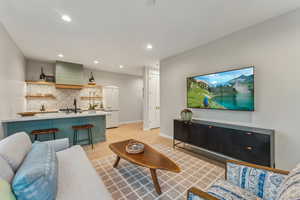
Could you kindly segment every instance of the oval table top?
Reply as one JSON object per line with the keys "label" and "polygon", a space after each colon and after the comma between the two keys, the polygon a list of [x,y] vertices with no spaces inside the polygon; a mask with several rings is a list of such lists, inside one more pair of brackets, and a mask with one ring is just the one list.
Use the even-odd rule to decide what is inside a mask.
{"label": "oval table top", "polygon": [[118,156],[124,159],[137,165],[138,165],[152,169],[158,169],[171,171],[177,173],[181,171],[178,165],[173,161],[164,155],[148,145],[144,143],[145,147],[143,153],[135,154],[130,154],[126,152],[125,148],[128,143],[131,140],[127,140],[119,142],[113,143],[109,145],[110,149]]}

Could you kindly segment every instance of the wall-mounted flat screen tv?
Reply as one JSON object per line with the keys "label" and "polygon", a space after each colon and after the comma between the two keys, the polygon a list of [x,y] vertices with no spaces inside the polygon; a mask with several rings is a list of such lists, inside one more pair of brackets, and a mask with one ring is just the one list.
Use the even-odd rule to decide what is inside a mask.
{"label": "wall-mounted flat screen tv", "polygon": [[213,109],[229,110],[250,111],[254,111],[254,66],[249,67],[226,71],[209,74],[202,75],[190,77],[187,78],[187,108]]}

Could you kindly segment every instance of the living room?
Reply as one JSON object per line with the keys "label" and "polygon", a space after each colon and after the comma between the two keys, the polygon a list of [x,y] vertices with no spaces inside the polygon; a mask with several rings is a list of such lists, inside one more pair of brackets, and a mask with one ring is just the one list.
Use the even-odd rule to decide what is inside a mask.
{"label": "living room", "polygon": [[299,168],[300,158],[297,154],[299,145],[299,138],[296,127],[299,108],[298,76],[300,32],[300,3],[293,0],[279,1],[257,0],[249,2],[233,1],[194,1],[190,2],[150,0],[129,2],[103,1],[92,1],[88,4],[77,1],[25,1],[7,0],[0,2],[0,111],[0,199],[10,200],[45,199],[119,199],[195,200],[204,199],[212,200],[221,199],[300,199]]}

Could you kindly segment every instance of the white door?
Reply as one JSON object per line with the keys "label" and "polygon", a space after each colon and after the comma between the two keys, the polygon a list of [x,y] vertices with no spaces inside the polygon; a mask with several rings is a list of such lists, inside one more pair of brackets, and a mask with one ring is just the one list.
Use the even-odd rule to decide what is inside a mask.
{"label": "white door", "polygon": [[111,120],[111,127],[118,127],[119,125],[119,111],[112,111]]}
{"label": "white door", "polygon": [[114,86],[105,86],[103,89],[103,96],[104,108],[107,110],[119,110],[119,88]]}
{"label": "white door", "polygon": [[112,88],[112,92],[111,90],[112,94],[111,95],[112,101],[111,105],[113,110],[119,110],[119,89],[117,88]]}
{"label": "white door", "polygon": [[149,112],[150,128],[156,128],[160,127],[160,91],[159,74],[151,74],[149,78]]}
{"label": "white door", "polygon": [[108,111],[109,113],[106,117],[106,128],[118,127],[119,125],[119,88],[115,86],[105,86],[103,89],[103,99],[104,109]]}

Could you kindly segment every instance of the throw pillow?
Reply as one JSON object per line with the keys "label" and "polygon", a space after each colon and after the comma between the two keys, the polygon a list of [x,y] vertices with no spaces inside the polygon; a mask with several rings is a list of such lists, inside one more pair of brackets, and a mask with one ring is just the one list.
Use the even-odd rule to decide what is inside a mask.
{"label": "throw pillow", "polygon": [[27,154],[31,149],[32,144],[30,139],[28,135],[26,133],[22,132],[21,133],[17,133],[5,138],[4,139],[0,141],[0,156],[9,163],[9,164],[15,173],[23,161]]}
{"label": "throw pillow", "polygon": [[16,200],[16,199],[11,189],[11,187],[9,183],[5,180],[0,178],[0,199],[3,200]]}
{"label": "throw pillow", "polygon": [[12,186],[13,186],[13,190],[18,200],[55,200],[57,192],[58,164],[57,158],[54,149],[53,145],[46,143],[37,142],[33,144],[32,149],[28,154],[21,166],[17,172],[14,178]]}

